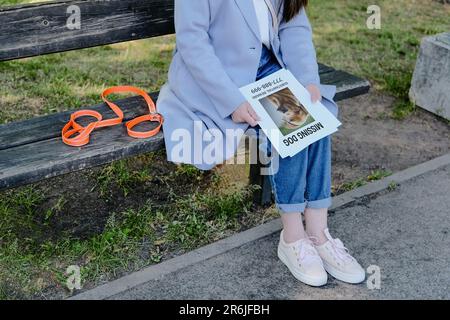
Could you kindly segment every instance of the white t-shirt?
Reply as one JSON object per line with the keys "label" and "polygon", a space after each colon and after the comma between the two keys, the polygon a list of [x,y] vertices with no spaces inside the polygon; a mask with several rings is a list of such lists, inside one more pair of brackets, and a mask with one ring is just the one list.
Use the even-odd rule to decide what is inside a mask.
{"label": "white t-shirt", "polygon": [[254,5],[259,26],[260,33],[262,41],[266,46],[266,47],[270,48],[270,43],[269,22],[270,24],[269,15],[270,13],[268,8],[267,5],[264,0],[253,0]]}

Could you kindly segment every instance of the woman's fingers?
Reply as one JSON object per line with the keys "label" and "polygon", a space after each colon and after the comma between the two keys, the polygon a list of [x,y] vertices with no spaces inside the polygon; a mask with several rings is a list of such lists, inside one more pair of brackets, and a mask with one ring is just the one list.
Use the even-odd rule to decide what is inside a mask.
{"label": "woman's fingers", "polygon": [[320,92],[318,90],[315,94],[315,98],[314,102],[321,101],[322,97]]}
{"label": "woman's fingers", "polygon": [[257,123],[252,116],[251,117],[249,113],[246,118],[246,122],[251,126],[254,127],[258,124]]}
{"label": "woman's fingers", "polygon": [[251,116],[255,121],[259,121],[261,120],[257,113],[254,110],[251,105],[248,105],[248,111]]}
{"label": "woman's fingers", "polygon": [[313,103],[316,103],[317,101],[321,101],[322,98],[320,90],[316,85],[310,85],[306,87],[311,96],[311,99]]}
{"label": "woman's fingers", "polygon": [[257,121],[260,121],[260,119],[256,112],[253,109],[249,103],[244,103],[244,104],[239,107],[239,108],[235,110],[231,116],[231,119],[236,123],[242,123],[246,122],[247,123],[251,126],[253,127],[257,125]]}
{"label": "woman's fingers", "polygon": [[311,99],[313,103],[317,103],[315,102],[319,101],[320,97],[318,92],[316,91],[318,90],[312,90],[310,91],[311,97]]}
{"label": "woman's fingers", "polygon": [[249,117],[247,120],[247,122],[250,126],[254,127],[257,125],[257,121],[261,120],[260,119],[256,112],[253,109],[250,104],[248,104],[247,109],[247,113]]}
{"label": "woman's fingers", "polygon": [[255,127],[257,124],[257,122],[249,112],[247,112],[244,116],[245,123],[246,121],[250,126]]}

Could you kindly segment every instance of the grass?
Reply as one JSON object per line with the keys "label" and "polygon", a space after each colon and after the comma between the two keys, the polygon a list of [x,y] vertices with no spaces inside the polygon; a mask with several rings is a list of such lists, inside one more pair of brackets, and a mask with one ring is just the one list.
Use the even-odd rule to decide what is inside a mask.
{"label": "grass", "polygon": [[[375,2],[368,0],[355,1],[349,0],[330,1],[324,0],[318,0],[311,3],[309,14],[314,28],[314,36],[320,61],[361,76],[370,80],[377,89],[385,91],[396,97],[397,101],[392,110],[391,116],[398,119],[403,119],[414,110],[414,106],[409,102],[408,93],[420,44],[421,37],[450,31],[450,7],[431,0],[421,1],[402,0],[394,1],[380,0]],[[381,9],[381,30],[369,30],[366,26],[366,20],[369,16],[366,12],[368,5],[377,4]]]}
{"label": "grass", "polygon": [[[249,199],[252,187],[229,189],[221,186],[221,177],[204,173],[191,166],[173,166],[166,170],[155,164],[161,155],[151,154],[115,162],[69,182],[84,186],[83,203],[74,205],[73,191],[37,185],[0,193],[0,299],[37,297],[42,298],[56,293],[65,295],[65,269],[72,264],[81,266],[83,285],[88,287],[205,244],[247,227],[258,224],[268,218],[249,211]],[[398,98],[389,115],[401,120],[414,112],[414,106],[409,103],[408,92],[421,37],[450,30],[450,8],[431,0],[417,1],[376,1],[382,11],[382,30],[370,30],[366,29],[367,7],[373,2],[366,0],[316,0],[310,4],[309,15],[315,31],[314,36],[320,61],[369,79],[377,88]],[[104,88],[115,85],[131,84],[152,91],[158,90],[165,81],[174,44],[174,35],[163,37],[0,63],[0,124],[99,103],[99,95]],[[334,193],[341,193],[389,175],[388,171],[379,170],[366,177],[336,187]],[[143,196],[162,191],[166,192],[161,201],[141,200]],[[0,0],[0,5],[12,5],[31,1]],[[80,212],[88,217],[84,220],[80,218]],[[95,221],[99,225],[90,226],[91,221]],[[97,212],[104,210],[105,217]],[[96,201],[87,204],[89,198]]]}
{"label": "grass", "polygon": [[[392,172],[383,170],[376,170],[366,177],[360,178],[356,180],[349,182],[345,183],[334,188],[333,193],[335,195],[343,193],[360,187],[365,185],[370,182],[377,181],[389,176],[393,173]],[[388,188],[391,189],[391,187]]]}
{"label": "grass", "polygon": [[114,162],[110,165],[103,167],[100,173],[97,177],[97,185],[100,190],[100,196],[105,197],[109,197],[112,190],[112,186],[115,185],[119,188],[124,196],[128,196],[129,192],[132,191],[135,186],[140,183],[144,183],[151,178],[150,169],[146,168],[139,170],[132,170],[130,167],[130,162],[134,160],[128,159]]}
{"label": "grass", "polygon": [[[67,276],[65,272],[70,265],[80,266],[83,288],[88,288],[102,282],[141,268],[217,240],[251,226],[257,225],[270,218],[250,209],[253,186],[236,188],[229,187],[223,188],[222,178],[214,172],[201,171],[190,165],[176,166],[165,161],[165,154],[161,151],[115,162],[91,172],[74,173],[72,177],[61,178],[62,183],[74,184],[70,188],[61,189],[56,181],[54,186],[43,183],[0,193],[0,299],[18,299],[55,297],[63,297],[69,293],[66,287]],[[77,230],[91,223],[96,225],[86,232]],[[106,211],[105,222],[97,212],[101,210]],[[93,186],[91,190],[81,191],[88,186]]]}
{"label": "grass", "polygon": [[132,84],[150,91],[157,91],[165,82],[171,54],[173,47],[173,35],[160,38],[86,49],[83,50],[0,63],[0,82],[2,86],[0,90],[0,123],[4,123],[51,113],[88,106],[99,103],[102,90],[110,86],[128,84]]}
{"label": "grass", "polygon": [[42,2],[53,1],[51,0],[0,0],[0,6],[6,6],[23,4],[32,3]]}
{"label": "grass", "polygon": [[[79,236],[67,230],[54,234],[54,226],[67,202],[64,197],[59,198],[51,208],[45,210],[45,203],[50,197],[38,188],[26,187],[0,194],[0,298],[16,298],[45,297],[45,290],[68,292],[65,288],[66,277],[64,273],[67,267],[74,265],[81,267],[82,285],[92,286],[101,281],[114,278],[126,272],[140,269],[144,266],[156,263],[176,252],[180,253],[217,240],[242,228],[242,220],[250,211],[252,187],[242,189],[238,192],[224,192],[217,188],[220,178],[215,176],[205,177],[203,172],[185,166],[179,171],[174,170],[171,180],[180,180],[180,175],[198,181],[207,179],[207,187],[203,189],[195,187],[185,194],[181,195],[175,191],[171,191],[170,200],[165,204],[155,203],[151,200],[145,201],[142,205],[122,211],[111,211],[100,232],[92,233],[87,236]],[[120,170],[131,173],[127,179],[120,178],[116,181],[110,181],[110,189],[115,190],[122,190],[123,184],[134,184],[133,169],[122,169],[128,165],[124,163]]]}

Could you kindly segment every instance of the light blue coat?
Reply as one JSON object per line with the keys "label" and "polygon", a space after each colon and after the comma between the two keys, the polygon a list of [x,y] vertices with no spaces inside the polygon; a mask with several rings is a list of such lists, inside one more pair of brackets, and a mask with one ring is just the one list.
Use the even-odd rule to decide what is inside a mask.
{"label": "light blue coat", "polygon": [[[248,124],[236,124],[231,119],[232,112],[246,100],[238,88],[255,81],[260,59],[262,42],[253,0],[175,0],[175,15],[176,45],[168,74],[168,80],[161,89],[157,104],[158,111],[165,117],[163,129],[168,161],[180,163],[190,163],[201,169],[211,169],[216,163],[221,163],[235,154],[241,134],[249,128]],[[272,48],[280,65],[289,70],[304,85],[315,84],[320,86],[325,105],[333,114],[337,115],[339,107],[332,101],[337,87],[320,85],[316,55],[312,39],[312,30],[306,14],[304,10],[288,23],[282,22],[279,28],[279,34],[275,36],[274,27],[270,26],[270,39]],[[278,13],[279,21],[282,21],[283,0],[271,0]],[[202,149],[207,155],[213,144],[224,148],[216,148],[212,162],[210,158],[202,156]],[[228,128],[238,133],[232,143],[224,134]],[[202,135],[211,141],[202,139]],[[188,133],[190,138],[186,139]]]}

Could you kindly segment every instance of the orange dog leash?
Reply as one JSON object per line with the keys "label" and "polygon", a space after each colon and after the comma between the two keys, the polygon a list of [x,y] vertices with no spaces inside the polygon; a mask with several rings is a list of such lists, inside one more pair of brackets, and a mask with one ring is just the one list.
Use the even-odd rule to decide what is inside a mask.
{"label": "orange dog leash", "polygon": [[[162,116],[157,112],[155,104],[149,95],[144,91],[138,88],[130,86],[117,86],[106,89],[101,95],[102,99],[113,111],[117,117],[111,119],[103,120],[102,116],[99,112],[92,110],[83,110],[77,111],[72,114],[68,123],[62,128],[62,139],[64,143],[70,146],[79,147],[88,144],[90,140],[90,135],[95,129],[99,128],[121,124],[123,121],[124,115],[122,110],[114,103],[108,100],[106,97],[114,93],[132,92],[143,97],[149,108],[149,114],[143,115],[129,121],[125,124],[127,129],[128,135],[134,138],[148,138],[157,134],[160,130],[164,120]],[[132,130],[136,125],[147,121],[160,123],[157,127],[151,130],[143,132]],[[85,117],[86,116],[94,117],[97,121],[91,122],[85,127],[81,126],[76,120],[81,117]]]}

